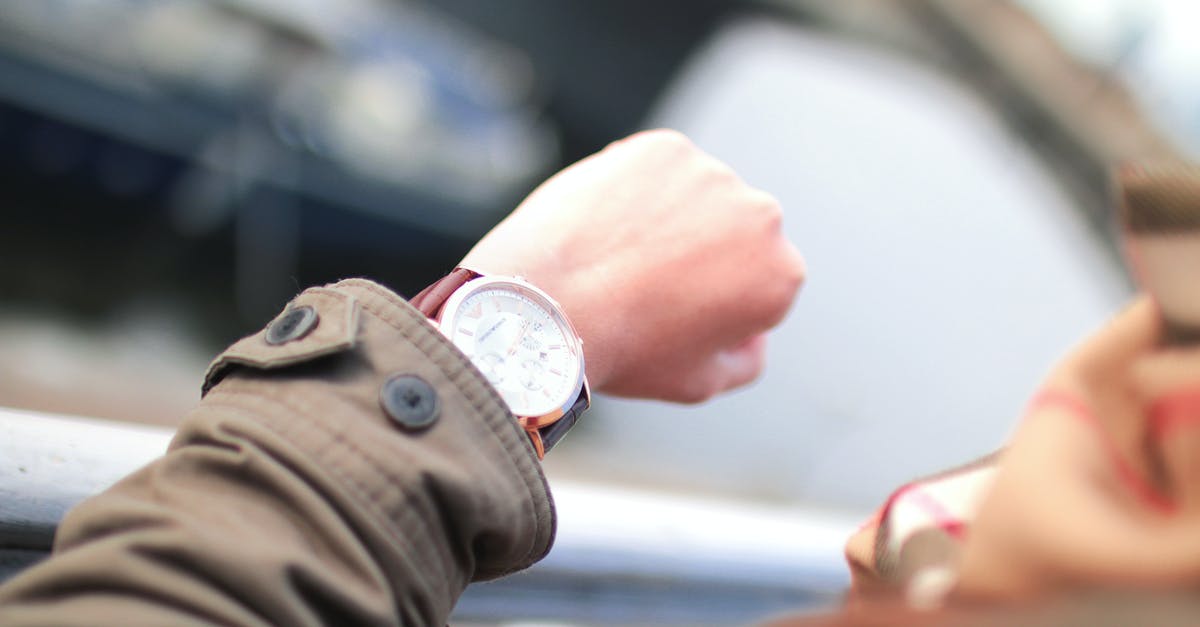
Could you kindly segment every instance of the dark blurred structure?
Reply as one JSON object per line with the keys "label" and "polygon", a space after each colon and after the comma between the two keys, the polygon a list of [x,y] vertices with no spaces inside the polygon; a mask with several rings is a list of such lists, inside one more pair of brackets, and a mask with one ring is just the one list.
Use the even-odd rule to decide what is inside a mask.
{"label": "dark blurred structure", "polygon": [[682,4],[618,2],[559,3],[535,0],[499,4],[461,0],[445,3],[239,0],[166,2],[62,0],[6,3],[0,7],[0,172],[8,197],[0,244],[8,261],[0,271],[0,294],[94,314],[149,292],[183,300],[221,342],[268,318],[299,286],[366,274],[409,294],[445,270],[537,182],[562,165],[636,128],[662,84],[729,3],[712,1]]}
{"label": "dark blurred structure", "polygon": [[[936,128],[969,143],[994,117],[1020,145],[977,189],[995,198],[999,182],[1031,152],[1065,198],[1063,213],[1079,214],[1115,261],[1117,252],[1108,236],[1107,167],[1116,160],[1174,153],[1177,128],[1162,132],[1127,72],[1148,40],[1141,19],[1125,23],[1100,56],[1081,58],[1052,22],[1032,10],[1054,0],[627,0],[563,2],[548,0],[19,0],[0,4],[0,177],[8,193],[0,234],[0,405],[163,423],[186,411],[204,363],[222,344],[263,324],[299,288],[348,276],[371,276],[409,295],[447,269],[531,188],[554,170],[646,124],[676,125],[704,139],[701,144],[783,199],[796,239],[828,285],[855,286],[854,266],[831,248],[865,244],[862,231],[836,237],[837,224],[821,215],[837,206],[812,194],[821,184],[863,172],[865,162],[882,164],[862,187],[887,188],[890,164],[919,152],[919,140],[870,128],[893,99],[933,86],[923,112]],[[751,22],[777,25],[788,33],[729,53],[744,59],[779,58],[779,73],[755,83],[714,75],[690,102],[708,121],[656,113],[685,110],[672,95],[678,83],[704,83],[705,59]],[[964,89],[986,109],[975,126],[955,127],[937,100],[940,80]],[[804,100],[830,104],[831,75],[875,85],[863,103],[840,102],[815,110]],[[855,153],[848,163],[779,175],[812,148]],[[812,36],[897,62],[858,67],[834,46],[791,46]],[[896,193],[883,198],[855,197],[854,208],[901,207]],[[1061,206],[1046,193],[1029,204],[1047,216]],[[1061,232],[1031,230],[1073,255]],[[814,282],[809,303],[835,301]],[[1121,271],[1115,262],[1092,273],[1103,280]],[[925,82],[907,66],[920,67],[941,78]],[[1137,0],[1096,0],[1096,10]],[[955,207],[979,211],[978,202],[955,199]],[[838,137],[821,136],[821,127],[845,128]],[[810,234],[836,241],[824,251]],[[1012,311],[995,311],[993,317],[1012,323]],[[717,101],[738,103],[726,109],[702,106]],[[909,193],[911,203],[940,202]],[[948,166],[931,158],[929,170]],[[829,329],[848,328],[841,317]]]}
{"label": "dark blurred structure", "polygon": [[1109,163],[1117,158],[1169,152],[1118,82],[1072,59],[1040,25],[1010,2],[745,0],[557,2],[551,0],[403,2],[389,1],[170,0],[166,1],[29,0],[0,5],[0,173],[9,198],[0,242],[8,262],[0,272],[0,294],[87,312],[103,312],[126,299],[150,293],[182,297],[221,341],[247,330],[275,311],[298,287],[351,275],[369,275],[411,293],[447,268],[542,177],[640,126],[662,89],[694,49],[720,24],[739,14],[762,11],[893,49],[945,68],[979,89],[1047,159],[1103,231],[1105,200],[1096,196]]}
{"label": "dark blurred structure", "polygon": [[498,3],[485,0],[441,0],[433,4],[497,38],[515,44],[529,55],[545,94],[547,114],[557,123],[561,133],[564,162],[570,163],[595,151],[609,142],[639,128],[664,87],[691,53],[726,19],[741,12],[763,10],[764,4],[750,0],[588,0],[581,2],[556,2],[552,0],[514,0]]}

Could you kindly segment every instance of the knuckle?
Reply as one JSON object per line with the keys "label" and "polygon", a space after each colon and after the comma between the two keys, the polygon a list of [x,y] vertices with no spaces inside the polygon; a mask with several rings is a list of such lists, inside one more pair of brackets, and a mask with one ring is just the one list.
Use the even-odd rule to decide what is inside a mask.
{"label": "knuckle", "polygon": [[784,214],[781,206],[777,201],[773,200],[764,208],[764,221],[769,232],[774,233],[778,233],[782,232],[783,226]]}
{"label": "knuckle", "polygon": [[778,199],[772,193],[757,189],[753,189],[751,193],[750,203],[759,214],[765,225],[773,231],[777,231],[781,230],[784,216],[782,205]]}
{"label": "knuckle", "polygon": [[805,282],[806,274],[802,265],[791,269],[785,274],[780,282],[782,295],[781,299],[787,307],[793,301]]}
{"label": "knuckle", "polygon": [[643,130],[608,144],[602,152],[643,160],[648,159],[655,162],[694,163],[695,156],[702,153],[685,134],[672,129],[660,128],[659,129]]}
{"label": "knuckle", "polygon": [[677,146],[691,146],[692,142],[685,134],[677,130],[668,128],[658,128],[645,131],[639,134],[647,138],[663,144]]}
{"label": "knuckle", "polygon": [[786,269],[783,274],[793,294],[798,291],[806,281],[808,272],[806,263],[800,252],[789,242],[787,245],[787,254]]}
{"label": "knuckle", "polygon": [[793,253],[794,248],[789,245],[789,250],[786,254],[787,258],[779,269],[772,273],[773,279],[770,283],[768,288],[762,290],[761,313],[761,322],[767,328],[775,327],[784,320],[807,277],[805,265],[797,253]]}
{"label": "knuckle", "polygon": [[724,162],[712,157],[706,158],[707,166],[707,175],[721,184],[737,184],[741,182],[740,178],[733,168]]}
{"label": "knuckle", "polygon": [[654,149],[668,151],[690,151],[695,149],[693,142],[683,133],[673,129],[659,128],[639,132],[631,136],[627,141],[647,149]]}
{"label": "knuckle", "polygon": [[753,188],[751,193],[756,205],[760,207],[765,211],[769,212],[782,214],[782,205],[776,196],[769,192],[758,188]]}

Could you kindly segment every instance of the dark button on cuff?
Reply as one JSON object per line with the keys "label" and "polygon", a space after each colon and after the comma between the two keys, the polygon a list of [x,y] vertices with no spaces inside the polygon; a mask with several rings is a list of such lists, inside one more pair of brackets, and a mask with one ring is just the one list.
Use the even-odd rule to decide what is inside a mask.
{"label": "dark button on cuff", "polygon": [[306,305],[290,308],[268,326],[265,336],[265,341],[271,345],[278,345],[293,341],[304,337],[316,326],[319,319],[318,315],[313,307]]}
{"label": "dark button on cuff", "polygon": [[439,411],[439,402],[437,394],[429,384],[417,376],[402,374],[398,374],[390,377],[381,388],[380,401],[382,407],[391,419],[405,429],[412,430],[426,428],[437,419]]}

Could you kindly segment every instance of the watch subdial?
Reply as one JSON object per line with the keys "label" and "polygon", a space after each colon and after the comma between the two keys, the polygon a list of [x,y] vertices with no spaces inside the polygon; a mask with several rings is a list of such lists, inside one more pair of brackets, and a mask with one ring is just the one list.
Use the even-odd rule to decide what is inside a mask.
{"label": "watch subdial", "polygon": [[536,337],[530,333],[523,336],[520,341],[520,347],[526,351],[535,353],[542,347],[542,342]]}
{"label": "watch subdial", "polygon": [[570,401],[569,395],[578,389],[581,363],[569,325],[550,304],[519,286],[480,289],[465,296],[460,302],[450,301],[442,327],[458,348],[467,355],[512,411],[517,416],[541,416],[550,414]]}
{"label": "watch subdial", "polygon": [[544,367],[540,361],[533,359],[525,359],[521,364],[519,379],[523,387],[530,391],[537,391],[543,387]]}
{"label": "watch subdial", "polygon": [[499,354],[493,352],[489,352],[478,356],[473,360],[476,366],[493,385],[499,386],[505,381],[505,359]]}

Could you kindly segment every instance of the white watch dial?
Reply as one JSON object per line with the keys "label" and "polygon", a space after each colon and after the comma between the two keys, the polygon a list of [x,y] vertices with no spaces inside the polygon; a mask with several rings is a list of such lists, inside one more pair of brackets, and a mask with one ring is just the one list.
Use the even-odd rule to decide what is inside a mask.
{"label": "white watch dial", "polygon": [[514,414],[520,416],[540,416],[562,408],[579,393],[581,362],[577,340],[570,326],[557,310],[536,293],[515,284],[492,284],[470,292],[442,320],[442,330],[473,362],[499,392]]}

